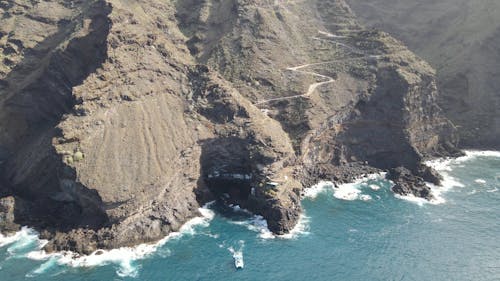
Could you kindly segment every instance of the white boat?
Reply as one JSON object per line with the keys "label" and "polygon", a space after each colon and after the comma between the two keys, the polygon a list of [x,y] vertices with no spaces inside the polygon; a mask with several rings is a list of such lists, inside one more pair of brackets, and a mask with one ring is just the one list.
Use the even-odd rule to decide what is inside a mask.
{"label": "white boat", "polygon": [[235,252],[233,255],[235,267],[238,269],[243,269],[244,267],[243,255],[242,252],[238,251],[239,252]]}

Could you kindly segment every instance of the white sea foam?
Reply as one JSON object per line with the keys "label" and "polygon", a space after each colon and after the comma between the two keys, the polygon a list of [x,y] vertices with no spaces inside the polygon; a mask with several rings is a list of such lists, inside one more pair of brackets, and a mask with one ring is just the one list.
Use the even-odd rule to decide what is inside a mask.
{"label": "white sea foam", "polygon": [[451,164],[454,162],[452,161],[458,161],[458,159],[465,157],[467,156],[465,156],[454,159],[448,158],[444,158],[434,159],[426,162],[425,164],[430,167],[434,169],[439,172],[449,171],[453,171],[452,170]]}
{"label": "white sea foam", "polygon": [[234,212],[239,212],[248,214],[252,214],[249,210],[242,208],[238,205],[236,205],[230,204],[229,207],[232,208]]}
{"label": "white sea foam", "polygon": [[361,191],[359,188],[359,183],[354,182],[354,183],[343,184],[339,186],[340,187],[334,189],[334,197],[338,199],[346,200],[351,201],[359,199],[359,198]]}
{"label": "white sea foam", "polygon": [[323,181],[311,187],[307,188],[305,188],[302,194],[302,196],[306,198],[315,199],[318,195],[327,190],[327,188],[333,188],[334,184],[331,182],[325,181]]}
{"label": "white sea foam", "polygon": [[425,163],[430,166],[439,171],[452,171],[452,165],[457,166],[461,166],[460,164],[467,161],[474,159],[478,157],[491,157],[500,158],[500,151],[483,151],[468,150],[464,151],[465,155],[457,158],[443,158],[432,160]]}
{"label": "white sea foam", "polygon": [[58,261],[56,257],[51,257],[45,262],[39,266],[39,267],[27,274],[26,273],[26,277],[31,277],[29,278],[35,277],[46,272],[55,266],[59,265],[58,264]]}
{"label": "white sea foam", "polygon": [[24,227],[19,231],[14,234],[15,235],[5,236],[0,233],[0,247],[3,247],[12,244],[14,244],[8,248],[8,252],[13,253],[11,252],[15,252],[18,249],[20,249],[30,244],[37,239],[37,233],[33,230],[29,228],[25,227]]}
{"label": "white sea foam", "polygon": [[445,203],[446,201],[443,196],[443,192],[444,193],[455,186],[464,186],[457,182],[456,181],[456,185],[452,184],[444,184],[440,187],[430,183],[426,183],[431,189],[431,193],[434,198],[430,200],[414,196],[413,194],[405,195],[394,194],[395,197],[399,199],[405,200],[412,203],[422,206],[426,204],[437,205]]}
{"label": "white sea foam", "polygon": [[441,204],[446,202],[443,196],[443,194],[454,188],[462,188],[466,186],[458,180],[449,174],[457,163],[461,163],[469,160],[475,156],[467,155],[456,159],[448,158],[444,158],[427,161],[426,165],[435,169],[442,177],[441,185],[437,186],[433,184],[427,183],[427,184],[431,189],[432,194],[434,197],[434,199],[426,202],[432,204]]}
{"label": "white sea foam", "polygon": [[[143,259],[149,256],[168,241],[185,235],[196,235],[196,227],[207,227],[215,215],[213,211],[207,208],[208,204],[198,210],[202,216],[191,219],[180,228],[179,232],[170,233],[168,236],[154,244],[143,244],[133,247],[125,247],[109,250],[98,250],[89,255],[80,255],[76,253],[67,251],[55,253],[46,253],[42,249],[46,242],[43,240],[38,240],[38,245],[37,250],[29,252],[25,256],[30,259],[37,260],[48,260],[29,275],[34,275],[42,273],[51,267],[56,264],[65,265],[72,267],[93,267],[114,264],[119,266],[116,272],[120,277],[128,276],[133,277],[137,276],[139,268],[134,263],[134,261]],[[35,232],[27,228],[24,228],[14,236],[16,237],[6,238],[0,237],[0,243],[3,239],[5,243],[12,243],[24,239],[27,234],[30,239],[38,239]],[[17,245],[15,243],[11,247]]]}
{"label": "white sea foam", "polygon": [[259,237],[265,239],[271,239],[275,238],[274,234],[269,230],[267,222],[262,216],[258,215],[253,215],[250,219],[243,221],[231,221],[231,223],[244,226],[248,229],[255,232],[259,233]]}
{"label": "white sea foam", "polygon": [[[437,159],[426,162],[427,165],[439,172],[443,179],[440,186],[436,186],[432,184],[428,184],[431,188],[435,199],[426,203],[439,204],[446,202],[442,195],[453,188],[462,188],[466,186],[457,179],[450,175],[450,173],[454,167],[462,166],[460,164],[478,157],[500,157],[500,151],[474,151],[470,150],[468,151],[464,151],[466,155],[458,158],[445,158]],[[407,197],[407,196],[399,197],[411,201],[416,202],[420,205],[422,201]],[[482,179],[476,179],[475,182],[480,184],[484,184],[487,182]],[[473,190],[468,194],[474,194],[477,190]]]}
{"label": "white sea foam", "polygon": [[310,217],[306,216],[305,214],[301,214],[301,215],[298,222],[294,228],[288,233],[283,235],[279,235],[276,237],[283,239],[295,239],[302,236],[310,234],[309,229]]}
{"label": "white sea foam", "polygon": [[368,201],[372,200],[372,197],[369,195],[361,195],[360,198],[362,201]]}
{"label": "white sea foam", "polygon": [[490,190],[486,190],[486,192],[491,193],[497,192],[498,190],[498,188],[496,187]]}
{"label": "white sea foam", "polygon": [[[379,180],[385,178],[386,173],[379,173],[364,176],[354,181],[353,183],[343,184],[335,188],[333,182],[323,181],[309,188],[306,188],[302,194],[303,197],[313,199],[326,190],[331,189],[333,192],[335,198],[343,200],[356,200],[369,201],[373,199],[370,195],[362,194],[361,188],[368,187],[371,185],[365,184],[371,180]],[[262,216],[256,215],[245,221],[234,221],[230,223],[246,226],[248,229],[259,233],[259,237],[265,239],[273,239],[277,238],[286,239],[294,239],[303,235],[309,235],[309,224],[310,218],[303,214],[302,214],[296,226],[288,234],[282,235],[275,235],[269,230],[267,222]],[[371,188],[375,190],[380,189],[380,186],[372,184]],[[236,206],[232,206],[234,210],[238,211],[241,209]]]}
{"label": "white sea foam", "polygon": [[474,189],[466,194],[471,195],[473,195],[477,193],[477,191],[478,190]]}
{"label": "white sea foam", "polygon": [[299,219],[296,225],[289,233],[282,235],[276,235],[269,230],[267,221],[263,217],[259,215],[254,215],[248,219],[243,221],[231,221],[230,223],[243,226],[252,231],[257,232],[259,237],[262,239],[274,239],[278,238],[283,239],[295,239],[301,236],[309,234],[309,226],[310,218],[305,215],[306,214],[301,214]]}
{"label": "white sea foam", "polygon": [[371,188],[373,190],[379,190],[380,186],[373,184],[365,184],[372,180],[380,180],[385,178],[386,173],[378,173],[366,175],[355,180],[354,182],[340,185],[337,187],[335,187],[334,183],[327,181],[323,181],[311,187],[304,190],[303,195],[304,197],[313,199],[323,192],[331,188],[334,194],[334,197],[338,199],[351,201],[356,200],[361,200],[365,201],[369,197],[363,196],[361,188],[366,186]]}
{"label": "white sea foam", "polygon": [[466,156],[473,157],[493,157],[500,158],[500,151],[483,151],[467,150],[466,152],[465,150]]}
{"label": "white sea foam", "polygon": [[399,199],[400,199],[422,206],[425,204],[433,203],[431,202],[433,201],[429,201],[423,198],[417,197],[411,194],[410,195],[406,195],[404,196],[399,194],[395,194],[394,196]]}
{"label": "white sea foam", "polygon": [[386,173],[379,173],[367,175],[356,180],[352,183],[344,184],[340,185],[338,188],[334,188],[334,197],[338,199],[351,201],[356,200],[368,201],[372,199],[372,196],[362,194],[361,188],[368,187],[374,190],[380,189],[379,185],[371,184],[366,183],[372,180],[380,180],[385,179]]}
{"label": "white sea foam", "polygon": [[464,184],[459,181],[459,180],[448,174],[448,172],[441,171],[440,174],[442,175],[443,179],[440,186],[435,185],[433,184],[427,183],[428,186],[431,187],[431,191],[435,198],[428,203],[435,204],[441,204],[446,202],[446,201],[443,196],[444,194],[445,193],[454,188],[464,188],[465,186]]}
{"label": "white sea foam", "polygon": [[[151,254],[170,239],[182,235],[179,233],[171,233],[170,235],[155,244],[142,244],[135,247],[126,247],[109,250],[100,250],[95,252],[90,255],[80,255],[69,251],[48,254],[42,250],[32,251],[26,255],[28,258],[36,260],[50,260],[55,259],[56,263],[60,265],[64,265],[72,267],[91,267],[102,266],[111,264],[115,264],[119,266],[116,272],[120,277],[130,276],[135,278],[138,274],[138,268],[132,264],[136,260],[143,259]],[[42,273],[49,268],[50,263],[46,262],[38,269],[34,273]]]}

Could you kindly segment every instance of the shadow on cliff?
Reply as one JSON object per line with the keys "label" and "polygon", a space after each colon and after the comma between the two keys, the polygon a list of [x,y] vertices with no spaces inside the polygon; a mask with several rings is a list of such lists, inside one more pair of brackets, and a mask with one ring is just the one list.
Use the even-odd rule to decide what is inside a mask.
{"label": "shadow on cliff", "polygon": [[[453,126],[440,115],[440,109],[427,100],[431,95],[431,78],[423,76],[422,89],[413,89],[394,69],[387,69],[379,73],[377,88],[373,94],[367,99],[361,100],[357,103],[353,112],[351,121],[347,122],[344,133],[340,136],[346,145],[349,156],[364,161],[368,161],[371,165],[381,169],[388,169],[403,166],[415,172],[419,169],[421,163],[428,156],[435,156],[439,153],[444,154],[451,154],[455,152],[449,143],[454,143]],[[415,93],[411,91],[429,91],[424,93]],[[418,140],[415,136],[419,136]]]}
{"label": "shadow on cliff", "polygon": [[207,140],[202,143],[202,153],[200,159],[201,167],[201,176],[198,182],[197,194],[199,203],[203,204],[214,200],[218,203],[215,208],[219,214],[230,219],[239,217],[243,214],[235,211],[234,206],[238,206],[255,214],[263,216],[266,220],[271,231],[278,234],[288,233],[297,223],[301,211],[298,193],[290,189],[288,193],[284,192],[281,196],[292,196],[277,198],[272,195],[271,186],[265,186],[261,183],[271,180],[266,177],[265,166],[270,165],[274,160],[260,153],[255,148],[256,144],[249,139],[234,137],[219,138]]}
{"label": "shadow on cliff", "polygon": [[[57,126],[66,114],[81,114],[72,110],[77,103],[72,93],[74,87],[83,83],[86,78],[97,70],[107,60],[107,38],[112,24],[108,17],[112,8],[104,1],[98,1],[88,7],[75,21],[59,21],[59,32],[47,38],[32,49],[26,51],[25,59],[14,68],[5,80],[6,87],[2,89],[5,106],[13,114],[12,121],[27,124],[26,131],[17,134],[18,142],[10,148],[11,153],[6,161],[2,163],[2,171],[1,176],[5,191],[16,198],[14,213],[18,224],[67,231],[71,229],[83,227],[96,229],[108,223],[108,218],[103,209],[101,199],[95,190],[90,190],[76,182],[76,172],[63,162],[62,156],[56,152],[53,143],[61,133]],[[42,72],[38,77],[22,85],[13,84],[22,77],[38,71]],[[88,33],[81,37],[74,36],[80,28],[87,28]],[[85,27],[87,18],[91,20],[89,25]],[[70,41],[63,47],[68,37]],[[38,60],[38,64],[33,65],[33,61]]]}
{"label": "shadow on cliff", "polygon": [[[48,37],[32,49],[26,49],[23,60],[13,69],[3,81],[4,87],[0,89],[0,96],[4,109],[16,113],[11,119],[23,119],[28,126],[23,136],[27,138],[39,132],[55,126],[61,119],[63,115],[71,111],[76,102],[72,95],[72,88],[80,84],[106,60],[107,48],[106,42],[111,24],[107,16],[112,9],[101,0],[87,9],[92,13],[91,24],[87,28],[90,32],[82,37],[75,36],[81,27],[85,25],[87,19],[83,14],[73,21],[61,20],[58,24],[58,32]],[[69,38],[69,43],[65,45]]]}
{"label": "shadow on cliff", "polygon": [[202,153],[200,158],[201,176],[198,182],[198,199],[202,204],[214,199],[222,202],[227,205],[232,204],[245,206],[251,193],[251,185],[254,177],[251,153],[248,148],[249,144],[249,140],[234,137],[204,140],[202,144]]}

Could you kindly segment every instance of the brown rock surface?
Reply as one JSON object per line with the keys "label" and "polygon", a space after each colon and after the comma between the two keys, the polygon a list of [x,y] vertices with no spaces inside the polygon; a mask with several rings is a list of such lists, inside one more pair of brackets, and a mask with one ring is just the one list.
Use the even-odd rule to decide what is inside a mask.
{"label": "brown rock surface", "polygon": [[500,74],[500,49],[500,2],[495,0],[422,0],[418,1],[408,0],[347,0],[361,21],[371,27],[383,30],[400,39],[437,69],[437,76],[440,89],[437,102],[443,109],[446,116],[459,127],[460,143],[462,147],[481,149],[500,149],[500,84],[498,78]]}
{"label": "brown rock surface", "polygon": [[299,194],[304,185],[323,179],[344,181],[363,173],[402,166],[419,175],[424,157],[448,155],[455,144],[454,127],[442,115],[435,103],[436,89],[434,73],[431,67],[385,33],[365,30],[357,23],[344,1],[310,1],[297,3],[241,0],[207,1],[105,0],[67,2],[54,0],[41,3],[18,1],[2,8],[7,14],[1,21],[25,21],[46,31],[35,37],[21,26],[3,24],[1,49],[6,50],[13,44],[19,47],[8,58],[15,63],[2,66],[0,97],[0,157],[3,181],[10,187],[9,192],[27,202],[24,210],[31,215],[15,218],[16,222],[37,227],[50,242],[46,250],[72,250],[87,254],[99,248],[112,248],[159,240],[197,214],[199,206],[213,199],[239,205],[264,216],[273,232],[286,233],[294,227],[301,211]]}

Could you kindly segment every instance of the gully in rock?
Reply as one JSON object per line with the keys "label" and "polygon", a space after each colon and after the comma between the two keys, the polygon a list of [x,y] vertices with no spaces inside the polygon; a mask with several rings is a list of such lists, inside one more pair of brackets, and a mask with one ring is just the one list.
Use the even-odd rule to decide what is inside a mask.
{"label": "gully in rock", "polygon": [[425,181],[439,182],[435,172],[423,163],[432,157],[457,156],[456,128],[443,115],[437,103],[438,93],[435,70],[387,33],[362,27],[344,0],[284,1],[225,0],[221,1],[100,0],[69,3],[62,1],[50,0],[0,4],[4,16],[0,20],[0,47],[3,61],[0,65],[0,230],[12,232],[24,225],[34,227],[47,242],[44,247],[46,252],[65,251],[89,254],[101,249],[112,249],[156,242],[181,230],[184,224],[200,215],[200,207],[213,200],[240,206],[265,219],[270,231],[279,235],[289,233],[302,217],[301,194],[305,188],[324,180],[339,184],[352,181],[362,175],[387,170],[395,183],[394,192],[431,199],[431,191],[421,184]]}

